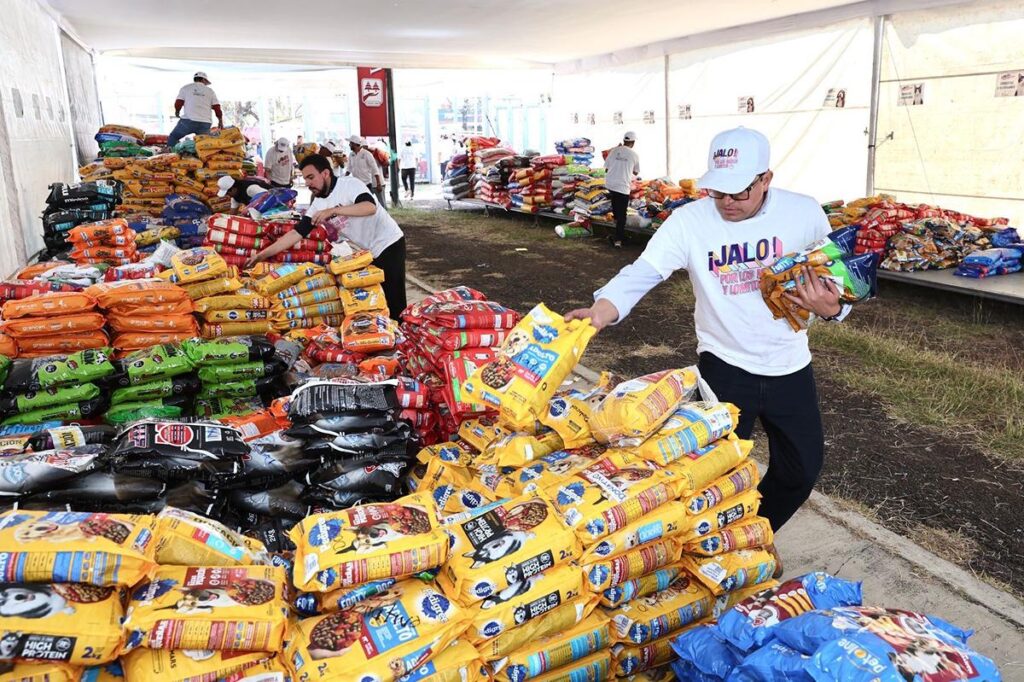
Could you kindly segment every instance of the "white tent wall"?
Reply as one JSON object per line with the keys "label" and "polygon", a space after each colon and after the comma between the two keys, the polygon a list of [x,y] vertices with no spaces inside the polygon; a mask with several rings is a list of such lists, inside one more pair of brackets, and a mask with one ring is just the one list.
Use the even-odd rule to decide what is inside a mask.
{"label": "white tent wall", "polygon": [[97,88],[94,62],[91,54],[72,38],[61,31],[61,41],[67,85],[69,94],[70,118],[77,154],[77,163],[82,166],[96,159],[99,148],[95,139],[96,131],[103,123]]}
{"label": "white tent wall", "polygon": [[[1024,95],[996,97],[997,76],[1004,72],[1024,72],[1024,11],[1020,2],[976,2],[965,7],[945,8],[895,15],[886,23],[882,64],[875,182],[876,190],[895,193],[901,201],[930,203],[986,217],[1007,216],[1015,227],[1024,224]],[[900,87],[923,83],[922,105],[900,106]]]}
{"label": "white tent wall", "polygon": [[[740,125],[762,131],[772,143],[772,168],[777,186],[811,195],[822,201],[861,195],[865,186],[873,37],[870,19],[860,19],[820,28],[670,55],[668,80],[671,152],[670,176],[674,179],[698,177],[706,170],[709,143],[717,132]],[[747,99],[753,99],[753,113],[746,113]],[[835,106],[841,90],[843,107]]]}
{"label": "white tent wall", "polygon": [[[0,204],[0,234],[4,248],[0,250],[0,275],[8,275],[43,246],[40,216],[50,183],[75,181],[76,169],[68,110],[68,97],[62,65],[60,29],[56,21],[35,2],[23,0],[0,0],[0,102],[4,130],[0,137],[0,157],[10,160],[0,163],[0,180],[6,208]],[[14,214],[13,222],[7,217]]]}
{"label": "white tent wall", "polygon": [[[665,61],[662,57],[619,66],[610,66],[602,69],[568,74],[556,72],[552,91],[552,118],[548,123],[555,140],[582,136],[591,139],[598,152],[621,143],[623,133],[630,129],[637,133],[636,150],[640,158],[641,178],[662,177],[666,172],[666,154]],[[594,164],[602,164],[599,152]],[[553,148],[543,152],[552,153]]]}

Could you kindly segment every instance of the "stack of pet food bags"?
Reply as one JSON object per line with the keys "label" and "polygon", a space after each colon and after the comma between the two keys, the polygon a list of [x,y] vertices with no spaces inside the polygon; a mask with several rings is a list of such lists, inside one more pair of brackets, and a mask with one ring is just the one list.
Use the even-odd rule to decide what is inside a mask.
{"label": "stack of pet food bags", "polygon": [[671,214],[677,208],[700,198],[700,191],[696,185],[696,180],[690,179],[680,180],[678,185],[666,179],[655,179],[646,184],[645,208],[641,209],[641,214],[650,219],[650,226],[656,230]]}
{"label": "stack of pet food bags", "polygon": [[472,136],[465,139],[468,158],[467,162],[470,176],[474,175],[484,166],[491,162],[514,155],[511,150],[503,149],[495,156],[493,161],[489,157],[494,153],[490,150],[499,149],[500,140],[494,137]]}
{"label": "stack of pet food bags", "polygon": [[242,163],[244,159],[244,137],[238,127],[228,127],[208,135],[197,135],[195,143],[196,154],[203,163],[203,168],[196,171],[196,178],[206,184],[206,194],[211,197],[216,196],[219,190],[217,182],[220,177],[229,176],[237,180],[243,177]]}
{"label": "stack of pet food bags", "polygon": [[193,415],[194,398],[199,388],[199,382],[194,372],[193,364],[180,344],[168,343],[153,346],[125,354],[121,359],[113,361],[115,373],[103,382],[110,390],[110,406],[105,415],[105,419],[109,424],[122,425],[141,419],[156,418],[174,419]]}
{"label": "stack of pet food bags", "polygon": [[471,173],[470,182],[474,189],[474,196],[489,202],[505,205],[505,193],[500,164],[516,157],[515,152],[507,148],[495,146],[474,148],[470,162]]}
{"label": "stack of pet food bags", "polygon": [[452,157],[447,167],[444,179],[442,183],[442,197],[448,201],[470,198],[474,195],[470,177],[469,158],[466,154],[460,154]]}
{"label": "stack of pet food bags", "polygon": [[[106,380],[116,371],[109,358],[109,349],[103,348],[32,360],[26,359],[3,361],[5,375],[0,403],[4,416],[4,426],[15,424],[36,424],[97,418],[105,412],[110,403]],[[91,444],[96,441],[73,439],[68,443],[75,445]],[[36,449],[52,449],[47,446]]]}
{"label": "stack of pet food bags", "polygon": [[511,197],[508,191],[507,183],[510,174],[499,165],[491,165],[483,168],[475,175],[474,192],[475,197],[489,203],[498,205],[506,209],[511,206]]}
{"label": "stack of pet food bags", "polygon": [[100,149],[99,153],[100,157],[128,158],[139,157],[148,157],[153,155],[152,151],[144,147],[145,134],[143,130],[129,126],[109,124],[100,127],[94,138],[99,145]]}
{"label": "stack of pet food bags", "polygon": [[242,266],[248,258],[273,243],[274,239],[265,235],[265,225],[248,217],[218,213],[209,217],[207,222],[208,226],[204,244],[215,250],[229,265]]}
{"label": "stack of pet food bags", "polygon": [[558,213],[566,214],[571,210],[575,195],[581,181],[589,181],[590,177],[583,166],[576,164],[572,164],[559,167],[565,171],[559,173],[553,186],[553,210]]}
{"label": "stack of pet food bags", "polygon": [[1002,230],[995,226],[980,227],[969,223],[962,223],[952,218],[942,217],[929,217],[905,223],[900,227],[900,232],[891,238],[886,255],[879,267],[899,271],[909,271],[952,268],[957,266],[971,253],[994,247],[1001,248],[1013,245],[1008,239],[1020,239],[1012,228]]}
{"label": "stack of pet food bags", "polygon": [[166,197],[163,208],[160,214],[164,224],[177,229],[179,234],[176,244],[182,248],[191,248],[203,244],[207,228],[207,220],[211,213],[209,206],[201,199],[190,193],[177,192]]}
{"label": "stack of pet food bags", "polygon": [[72,248],[68,256],[80,265],[99,265],[103,264],[115,266],[136,263],[139,259],[136,244],[136,232],[128,226],[124,219],[118,218],[80,225],[67,232],[67,239]]}
{"label": "stack of pet food bags", "polygon": [[56,183],[50,186],[43,217],[43,237],[48,257],[54,257],[68,251],[67,233],[73,228],[84,223],[91,223],[109,219],[121,199],[122,186],[120,182],[111,179],[73,184]]}
{"label": "stack of pet food bags", "polygon": [[427,495],[413,495],[388,503],[360,505],[343,511],[316,514],[305,519],[290,532],[296,546],[294,584],[302,592],[297,599],[298,611],[304,616],[291,631],[285,655],[298,679],[325,682],[359,676],[384,682],[405,679],[481,679],[481,657],[464,636],[472,621],[472,613],[446,594],[430,579],[449,557],[449,536],[439,524],[433,500]]}
{"label": "stack of pet food bags", "polygon": [[469,398],[464,391],[465,382],[479,367],[495,358],[495,348],[505,340],[508,333],[519,321],[519,313],[487,299],[483,294],[467,287],[456,287],[427,297],[418,303],[409,306],[402,314],[402,329],[407,339],[404,351],[407,374],[432,389],[431,403],[437,408],[441,438],[447,440],[455,435],[464,421],[485,414],[489,408],[479,400]]}
{"label": "stack of pet food bags", "polygon": [[274,345],[265,336],[238,336],[229,338],[210,340],[193,339],[182,344],[182,349],[196,371],[201,387],[197,395],[196,411],[201,416],[218,419],[233,415],[245,415],[268,408],[275,398],[289,392],[282,378],[287,368],[285,363],[277,359]]}
{"label": "stack of pet food bags", "polygon": [[97,309],[97,301],[91,294],[79,292],[48,292],[17,300],[10,300],[2,305],[2,346],[0,352],[9,357],[41,357],[87,349],[103,348],[110,342],[104,330],[106,319]]}
{"label": "stack of pet food bags", "polygon": [[578,164],[586,167],[590,166],[593,160],[595,150],[590,139],[581,137],[563,140],[555,142],[556,151],[560,154],[566,157],[566,162],[570,164]]}
{"label": "stack of pet food bags", "polygon": [[967,255],[954,273],[959,276],[974,278],[983,278],[995,275],[1003,275],[1018,272],[1022,269],[1021,261],[1024,256],[1024,244],[1019,248],[994,248],[977,251]]}
{"label": "stack of pet food bags", "polygon": [[290,263],[273,266],[268,273],[252,282],[252,287],[256,293],[271,300],[270,319],[274,328],[280,331],[314,328],[323,325],[339,327],[343,322],[342,305],[334,276],[320,265],[309,263]]}
{"label": "stack of pet food bags", "polygon": [[966,646],[971,633],[940,619],[915,612],[862,605],[861,584],[818,572],[806,574],[752,595],[719,616],[716,624],[703,624],[672,639],[671,645],[676,657],[671,666],[679,680],[814,680],[818,682],[873,682],[877,680],[925,680],[937,675],[946,680],[974,680],[999,681],[1001,677],[993,662]]}
{"label": "stack of pet food bags", "polygon": [[876,294],[878,256],[873,253],[854,255],[856,227],[848,226],[832,232],[824,238],[807,246],[803,250],[785,255],[761,271],[760,286],[763,299],[771,311],[774,319],[785,319],[795,331],[807,330],[813,314],[788,300],[785,294],[795,294],[797,283],[804,281],[804,268],[811,268],[819,276],[831,280],[839,291],[841,303],[852,303],[864,300]]}
{"label": "stack of pet food bags", "polygon": [[[113,347],[120,354],[160,344],[173,343],[194,337],[199,333],[193,314],[193,304],[186,291],[175,285],[159,279],[142,279],[100,283],[87,288],[85,293],[94,298],[107,315],[107,321],[113,334]],[[181,260],[173,262],[173,269],[166,272],[171,274],[196,267]]]}
{"label": "stack of pet food bags", "polygon": [[195,183],[191,180],[179,179],[172,164],[181,158],[175,154],[161,154],[149,158],[132,160],[124,168],[113,171],[113,177],[125,184],[124,196],[118,211],[128,211],[157,216],[163,208],[165,198],[176,191],[176,183]]}
{"label": "stack of pet food bags", "polygon": [[[347,351],[365,355],[393,350],[396,341],[395,326],[391,319],[382,285],[385,279],[384,271],[372,265],[372,255],[369,251],[346,244],[340,248],[343,253],[332,260],[328,267],[329,273],[335,276],[343,312],[345,318],[341,326],[342,339]],[[378,329],[383,343],[376,343],[365,335],[371,335]],[[357,341],[360,337],[366,339],[367,344],[361,348]]]}
{"label": "stack of pet food bags", "polygon": [[[510,177],[509,190],[513,207],[525,212],[536,213],[549,207],[553,199],[552,176],[552,168],[546,165],[543,161],[536,165],[531,161],[531,168],[516,170]],[[550,159],[553,157],[535,157],[543,159]],[[562,157],[556,157],[560,162]]]}
{"label": "stack of pet food bags", "polygon": [[573,215],[577,218],[587,218],[595,220],[606,220],[611,212],[611,200],[604,183],[604,177],[592,179],[578,185],[573,204]]}

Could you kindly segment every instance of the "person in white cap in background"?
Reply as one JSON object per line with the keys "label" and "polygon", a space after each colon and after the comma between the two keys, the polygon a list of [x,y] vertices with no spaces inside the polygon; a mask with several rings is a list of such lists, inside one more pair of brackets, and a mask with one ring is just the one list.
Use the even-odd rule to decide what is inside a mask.
{"label": "person in white cap in background", "polygon": [[383,194],[383,175],[376,159],[366,146],[366,140],[356,134],[348,138],[352,155],[349,162],[349,171],[353,177],[364,183],[374,195],[382,206],[386,206]]}
{"label": "person in white cap in background", "polygon": [[[741,127],[718,134],[711,143],[707,171],[698,183],[710,196],[677,208],[656,232],[640,257],[594,294],[594,306],[570,312],[565,319],[589,319],[598,330],[622,321],[647,292],[681,268],[687,270],[696,298],[694,317],[700,373],[720,401],[733,403],[741,410],[736,435],[750,439],[755,419],[759,419],[768,437],[769,466],[759,488],[763,497],[759,511],[777,531],[808,498],[824,462],[824,436],[806,332],[794,333],[785,319],[775,320],[760,294],[760,271],[786,253],[796,251],[826,236],[831,229],[817,199],[772,187],[769,140],[759,132]],[[830,280],[819,279],[812,269],[805,268],[806,284],[799,285],[791,301],[825,320],[842,320],[850,308],[839,303],[839,292]]]}
{"label": "person in white cap in background", "polygon": [[222,197],[227,196],[231,198],[231,204],[232,210],[248,204],[257,195],[270,189],[272,184],[263,178],[253,177],[248,177],[236,180],[229,176],[224,176],[218,179],[218,196]]}
{"label": "person in white cap in background", "polygon": [[215,114],[220,128],[224,127],[223,115],[219,101],[205,72],[195,72],[193,82],[182,87],[174,103],[175,115],[179,120],[168,137],[168,147],[172,148],[184,137],[190,134],[209,134],[211,127],[211,112]]}
{"label": "person in white cap in background", "polygon": [[288,139],[281,136],[267,153],[264,160],[264,167],[267,178],[273,187],[291,188],[293,179],[293,169],[295,161]]}
{"label": "person in white cap in background", "polygon": [[629,131],[624,134],[622,144],[609,150],[605,162],[606,175],[605,184],[610,196],[615,222],[615,235],[609,237],[609,241],[615,248],[621,248],[625,240],[625,227],[632,180],[639,175],[639,158],[633,148],[635,144],[636,133]]}

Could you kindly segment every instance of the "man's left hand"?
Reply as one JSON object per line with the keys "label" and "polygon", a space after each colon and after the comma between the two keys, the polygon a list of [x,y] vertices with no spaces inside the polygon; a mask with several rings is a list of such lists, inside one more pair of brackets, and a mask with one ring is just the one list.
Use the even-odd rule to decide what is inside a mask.
{"label": "man's left hand", "polygon": [[319,211],[310,217],[313,224],[319,226],[329,219],[335,216],[336,212],[334,208],[327,208]]}
{"label": "man's left hand", "polygon": [[822,318],[832,317],[838,314],[842,309],[840,302],[840,293],[836,285],[831,279],[820,277],[812,267],[804,266],[801,271],[800,276],[794,278],[796,294],[785,294],[786,298],[803,309],[807,310]]}

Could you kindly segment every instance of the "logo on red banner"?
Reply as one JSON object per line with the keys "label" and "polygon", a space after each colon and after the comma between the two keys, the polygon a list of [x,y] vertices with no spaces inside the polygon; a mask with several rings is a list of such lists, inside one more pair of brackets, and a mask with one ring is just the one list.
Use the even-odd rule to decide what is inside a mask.
{"label": "logo on red banner", "polygon": [[360,97],[359,105],[360,133],[363,137],[385,137],[389,135],[388,124],[387,93],[386,69],[367,67],[357,67],[357,75]]}

